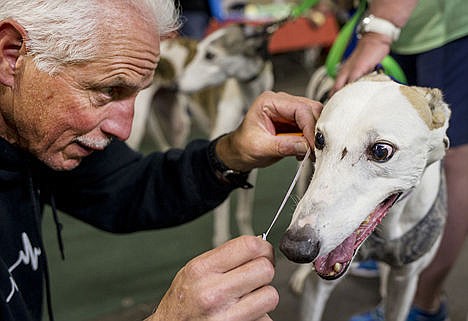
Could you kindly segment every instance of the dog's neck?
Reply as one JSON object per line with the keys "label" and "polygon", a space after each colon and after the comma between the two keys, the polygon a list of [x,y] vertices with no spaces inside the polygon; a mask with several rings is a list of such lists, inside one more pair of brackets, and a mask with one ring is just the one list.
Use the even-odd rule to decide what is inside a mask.
{"label": "dog's neck", "polygon": [[259,64],[258,72],[253,73],[250,77],[242,78],[238,78],[239,82],[244,83],[249,83],[254,81],[262,75],[265,71],[265,67],[268,63],[270,61],[266,60],[262,60]]}
{"label": "dog's neck", "polygon": [[270,90],[273,88],[274,79],[273,74],[273,67],[271,61],[265,61],[260,71],[251,77],[245,80],[240,80],[239,83],[240,88],[248,104],[252,103],[256,96],[265,91]]}
{"label": "dog's neck", "polygon": [[[358,259],[363,260],[372,259],[385,262],[393,266],[403,266],[419,259],[430,250],[439,239],[444,227],[447,214],[447,200],[445,179],[442,171],[440,171],[441,177],[439,185],[435,184],[438,188],[436,196],[427,212],[423,211],[414,210],[413,205],[421,207],[421,202],[415,201],[412,205],[410,201],[405,205],[412,208],[406,214],[411,213],[425,213],[421,219],[414,223],[412,227],[402,235],[395,239],[387,239],[381,236],[380,230],[374,231],[365,242],[358,253]],[[414,197],[410,199],[418,198],[418,194]],[[389,216],[393,215],[390,211]],[[401,215],[405,215],[402,211]]]}

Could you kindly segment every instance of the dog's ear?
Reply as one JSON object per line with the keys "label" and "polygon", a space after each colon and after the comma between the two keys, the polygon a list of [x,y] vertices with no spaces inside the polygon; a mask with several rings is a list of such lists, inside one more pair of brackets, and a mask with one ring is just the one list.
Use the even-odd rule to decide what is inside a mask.
{"label": "dog's ear", "polygon": [[195,40],[187,37],[179,37],[178,40],[182,46],[188,50],[188,54],[184,62],[184,66],[186,66],[192,61],[196,54],[197,50],[198,41]]}
{"label": "dog's ear", "polygon": [[269,22],[271,23],[266,23],[258,25],[250,24],[241,24],[244,34],[246,38],[255,37],[259,37],[268,38],[274,34],[284,23],[287,20],[278,20],[280,21]]}
{"label": "dog's ear", "polygon": [[432,122],[433,128],[431,132],[432,140],[431,138],[432,148],[429,153],[428,162],[433,162],[443,158],[447,149],[450,147],[450,142],[446,132],[449,125],[449,121],[451,112],[447,103],[443,99],[443,93],[438,89],[432,89],[426,88],[426,92],[425,96],[428,102],[428,105],[432,115]]}
{"label": "dog's ear", "polygon": [[246,56],[250,57],[254,57],[259,55],[259,54],[263,56],[267,50],[269,37],[264,31],[264,29],[260,26],[256,26],[247,24],[243,24],[241,29],[243,34],[244,39],[243,48],[243,52]]}
{"label": "dog's ear", "polygon": [[248,56],[258,56],[259,54],[265,58],[268,54],[268,45],[271,36],[282,24],[281,20],[276,22],[260,25],[254,25],[244,24],[241,26],[245,40],[245,48],[244,53]]}
{"label": "dog's ear", "polygon": [[430,130],[430,135],[428,157],[428,165],[443,158],[445,154],[445,151],[450,147],[449,139],[446,132],[448,127],[450,115],[450,110],[448,105],[443,99],[443,94],[439,89],[433,88],[400,86],[401,90],[417,111]]}

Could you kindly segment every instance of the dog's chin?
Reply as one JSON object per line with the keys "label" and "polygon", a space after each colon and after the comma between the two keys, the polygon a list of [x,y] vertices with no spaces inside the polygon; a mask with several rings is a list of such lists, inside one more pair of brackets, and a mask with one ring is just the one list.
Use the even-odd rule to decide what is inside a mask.
{"label": "dog's chin", "polygon": [[398,199],[402,193],[397,191],[389,196],[377,206],[371,214],[369,214],[365,221],[362,222],[358,228],[339,245],[326,255],[318,257],[314,260],[314,265],[316,273],[323,279],[332,280],[337,279],[343,276],[349,267],[358,249],[374,230],[386,215],[389,210]]}

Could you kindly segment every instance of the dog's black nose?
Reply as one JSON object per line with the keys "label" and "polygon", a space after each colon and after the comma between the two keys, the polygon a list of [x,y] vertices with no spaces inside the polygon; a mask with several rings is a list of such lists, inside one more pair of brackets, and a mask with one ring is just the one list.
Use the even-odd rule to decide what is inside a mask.
{"label": "dog's black nose", "polygon": [[280,244],[280,249],[283,253],[288,259],[297,263],[307,263],[311,262],[315,259],[319,252],[320,246],[318,239],[315,234],[310,225],[308,224],[301,228],[292,228],[288,229],[281,239]]}

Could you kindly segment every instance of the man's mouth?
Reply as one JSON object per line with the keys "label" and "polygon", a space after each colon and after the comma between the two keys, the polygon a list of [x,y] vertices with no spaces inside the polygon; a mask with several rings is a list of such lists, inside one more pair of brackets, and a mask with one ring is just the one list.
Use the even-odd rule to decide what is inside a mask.
{"label": "man's mouth", "polygon": [[351,235],[347,237],[344,241],[328,254],[323,256],[317,257],[313,263],[317,274],[322,278],[331,280],[341,277],[346,271],[350,265],[353,258],[359,248],[362,244],[387,214],[389,210],[398,199],[402,193],[398,192],[388,197],[377,206]]}

